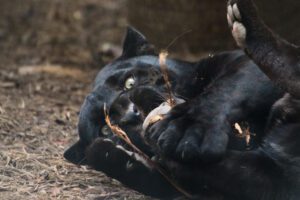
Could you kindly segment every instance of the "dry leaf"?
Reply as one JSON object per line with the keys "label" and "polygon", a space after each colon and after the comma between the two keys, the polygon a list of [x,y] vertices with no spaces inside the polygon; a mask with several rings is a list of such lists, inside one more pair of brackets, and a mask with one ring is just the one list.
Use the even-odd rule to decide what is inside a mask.
{"label": "dry leaf", "polygon": [[235,123],[234,125],[235,129],[239,132],[238,133],[242,135],[243,133],[242,129],[238,123]]}
{"label": "dry leaf", "polygon": [[255,136],[255,134],[250,132],[250,131],[249,127],[243,128],[237,123],[235,123],[234,126],[235,129],[237,130],[238,134],[237,136],[243,138],[245,138],[246,143],[247,147],[250,145],[250,141],[252,136]]}

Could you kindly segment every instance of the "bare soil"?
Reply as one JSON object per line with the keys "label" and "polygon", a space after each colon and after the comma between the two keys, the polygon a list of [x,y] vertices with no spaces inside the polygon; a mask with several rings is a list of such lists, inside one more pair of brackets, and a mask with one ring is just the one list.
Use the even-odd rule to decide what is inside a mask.
{"label": "bare soil", "polygon": [[127,188],[100,172],[68,163],[62,156],[65,149],[78,139],[77,132],[77,124],[79,109],[86,95],[90,90],[90,85],[99,69],[106,63],[119,53],[119,47],[114,45],[120,42],[126,25],[124,5],[124,0],[108,1],[98,1],[90,0],[84,1],[68,0],[64,1],[48,0],[42,1],[34,0],[20,1],[16,0],[6,1],[0,0],[0,98],[0,199],[142,199],[151,199]]}
{"label": "bare soil", "polygon": [[[1,69],[0,78],[0,174],[0,199],[91,199],[95,198],[102,199],[144,199],[146,198],[122,186],[117,182],[101,173],[85,167],[81,167],[70,164],[62,157],[64,150],[77,139],[77,117],[81,103],[88,92],[90,82],[85,80],[89,77],[93,77],[96,72],[94,69],[87,72],[81,71],[81,77],[72,77],[71,75],[50,73],[45,72],[26,75],[21,75],[19,70],[13,70]],[[70,67],[71,74],[75,71]],[[77,68],[75,72],[80,72]]]}

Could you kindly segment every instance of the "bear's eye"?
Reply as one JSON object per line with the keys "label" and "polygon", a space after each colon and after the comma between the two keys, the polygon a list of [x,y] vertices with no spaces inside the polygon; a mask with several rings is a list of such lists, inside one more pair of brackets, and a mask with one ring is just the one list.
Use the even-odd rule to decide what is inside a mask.
{"label": "bear's eye", "polygon": [[126,79],[125,84],[125,89],[127,90],[131,89],[134,85],[135,84],[135,80],[134,77],[128,77],[130,78]]}

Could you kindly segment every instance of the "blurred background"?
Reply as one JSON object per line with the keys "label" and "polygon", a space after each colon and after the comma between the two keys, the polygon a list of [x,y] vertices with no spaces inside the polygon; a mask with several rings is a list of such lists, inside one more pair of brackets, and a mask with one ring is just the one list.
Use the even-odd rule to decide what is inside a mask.
{"label": "blurred background", "polygon": [[[89,93],[91,84],[99,69],[121,53],[121,43],[127,26],[132,25],[146,35],[150,42],[154,44],[158,50],[165,48],[176,38],[181,35],[168,50],[171,56],[183,59],[196,60],[205,55],[235,48],[226,20],[226,0],[41,0],[0,0],[0,191],[1,199],[96,199],[151,199],[128,189],[101,173],[67,163],[62,156],[65,149],[77,140],[77,120],[80,107],[85,97]],[[261,15],[268,25],[285,38],[292,42],[300,44],[300,0],[255,0]]]}
{"label": "blurred background", "polygon": [[[176,53],[182,57],[186,55],[225,50],[234,47],[233,41],[227,27],[225,8],[226,8],[226,0],[111,0],[107,1],[103,0],[15,0],[7,1],[0,0],[0,39],[1,55],[14,54],[5,57],[9,59],[13,58],[14,62],[24,63],[29,62],[41,62],[46,61],[60,63],[69,63],[83,66],[97,64],[101,58],[100,54],[109,49],[120,45],[126,26],[129,24],[135,27],[147,36],[150,41],[160,49],[166,47],[176,37],[189,30],[192,31],[180,37],[170,49],[171,53]],[[284,37],[295,43],[300,43],[300,29],[299,25],[300,11],[300,3],[296,0],[258,0],[257,4],[261,15],[268,25]]]}

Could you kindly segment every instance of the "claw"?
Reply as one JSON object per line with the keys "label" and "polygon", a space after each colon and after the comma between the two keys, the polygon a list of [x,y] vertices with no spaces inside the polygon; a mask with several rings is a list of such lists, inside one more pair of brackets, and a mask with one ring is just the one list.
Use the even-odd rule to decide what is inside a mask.
{"label": "claw", "polygon": [[237,4],[234,4],[232,8],[233,14],[236,19],[240,21],[241,19],[241,15],[239,10]]}

